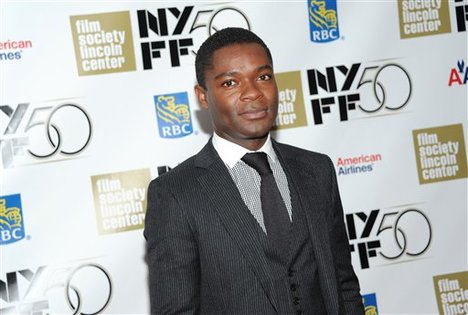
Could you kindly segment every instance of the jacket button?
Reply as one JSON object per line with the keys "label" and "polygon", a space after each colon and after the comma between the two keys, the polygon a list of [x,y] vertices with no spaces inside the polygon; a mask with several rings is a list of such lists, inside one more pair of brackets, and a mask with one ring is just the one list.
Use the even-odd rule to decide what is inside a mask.
{"label": "jacket button", "polygon": [[289,277],[293,277],[294,275],[294,271],[291,269],[288,270],[288,275]]}
{"label": "jacket button", "polygon": [[302,310],[297,310],[296,313],[296,315],[303,315],[303,314]]}
{"label": "jacket button", "polygon": [[297,290],[297,286],[294,282],[293,285],[292,283],[290,287],[291,291],[293,291],[293,292]]}
{"label": "jacket button", "polygon": [[297,305],[300,303],[300,298],[298,297],[294,297],[293,302],[296,306]]}

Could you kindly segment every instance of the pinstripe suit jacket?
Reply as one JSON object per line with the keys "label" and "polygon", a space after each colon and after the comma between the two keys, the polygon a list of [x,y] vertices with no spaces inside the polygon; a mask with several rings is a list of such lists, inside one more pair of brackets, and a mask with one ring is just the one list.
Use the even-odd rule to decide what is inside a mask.
{"label": "pinstripe suit jacket", "polygon": [[[266,255],[258,240],[257,232],[252,224],[252,215],[244,203],[226,167],[210,141],[200,152],[151,182],[148,189],[148,204],[144,234],[147,241],[147,252],[151,309],[151,314],[277,314],[278,301],[273,292],[272,277],[268,272]],[[273,146],[281,161],[289,182],[297,192],[306,216],[318,270],[320,287],[328,314],[364,314],[358,281],[352,268],[342,211],[333,164],[327,156],[273,141]]]}

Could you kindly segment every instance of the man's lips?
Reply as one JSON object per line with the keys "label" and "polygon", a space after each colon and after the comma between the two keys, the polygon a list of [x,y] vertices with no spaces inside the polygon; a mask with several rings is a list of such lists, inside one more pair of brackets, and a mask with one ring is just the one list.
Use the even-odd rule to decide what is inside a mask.
{"label": "man's lips", "polygon": [[240,113],[239,115],[245,119],[250,120],[261,119],[267,116],[268,110],[265,108],[260,108],[258,109],[254,109],[246,110]]}

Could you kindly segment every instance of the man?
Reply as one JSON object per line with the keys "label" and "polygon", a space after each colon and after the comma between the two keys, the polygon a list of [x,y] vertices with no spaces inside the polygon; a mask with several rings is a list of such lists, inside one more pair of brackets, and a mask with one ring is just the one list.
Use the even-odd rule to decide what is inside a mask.
{"label": "man", "polygon": [[352,268],[340,199],[333,165],[327,156],[278,143],[271,139],[269,133],[277,114],[278,92],[274,77],[272,57],[268,48],[261,39],[251,32],[241,28],[226,28],[212,35],[199,49],[196,60],[197,85],[194,89],[200,103],[210,114],[215,134],[201,151],[172,170],[152,181],[148,190],[148,205],[144,235],[147,239],[151,309],[152,314],[364,314],[357,278]]}

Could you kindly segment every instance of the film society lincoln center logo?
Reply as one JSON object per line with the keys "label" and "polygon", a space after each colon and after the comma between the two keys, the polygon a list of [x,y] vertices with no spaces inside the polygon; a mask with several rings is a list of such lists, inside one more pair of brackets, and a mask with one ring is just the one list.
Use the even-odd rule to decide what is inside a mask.
{"label": "film society lincoln center logo", "polygon": [[420,184],[425,184],[467,177],[467,163],[462,124],[457,124],[424,129],[413,130],[413,137],[419,180]]}
{"label": "film society lincoln center logo", "polygon": [[451,32],[449,8],[449,1],[445,0],[400,0],[398,3],[398,7],[400,26],[400,36],[402,39],[433,35],[447,33]]}
{"label": "film society lincoln center logo", "polygon": [[131,170],[130,171],[97,175],[91,177],[96,215],[99,234],[108,234],[133,230],[143,228],[146,206],[146,200],[147,188],[150,181],[150,174],[149,169]]}
{"label": "film society lincoln center logo", "polygon": [[23,219],[22,211],[21,200],[20,194],[13,194],[15,195],[0,196],[0,245],[5,245],[22,240],[25,236],[24,224]]}
{"label": "film society lincoln center logo", "polygon": [[468,314],[468,270],[456,273],[433,276],[433,283],[439,311],[439,314],[449,315],[464,314]]}
{"label": "film society lincoln center logo", "polygon": [[274,75],[278,86],[279,93],[278,114],[275,123],[275,129],[282,129],[299,127],[307,125],[303,96],[300,71],[292,71],[294,72],[279,73]]}
{"label": "film society lincoln center logo", "polygon": [[80,76],[101,74],[130,71],[136,70],[131,25],[129,12],[120,12],[86,15],[70,16],[70,20],[75,51],[78,73]]}

